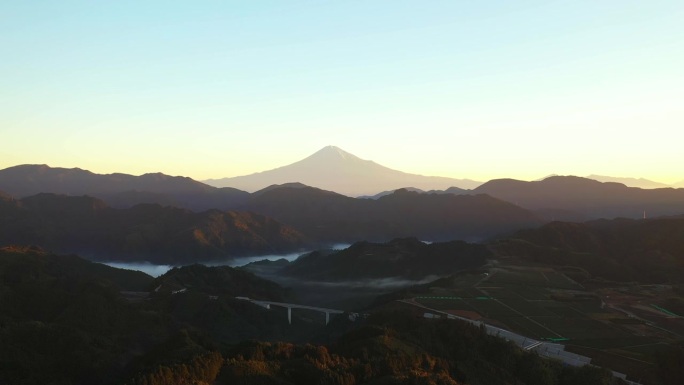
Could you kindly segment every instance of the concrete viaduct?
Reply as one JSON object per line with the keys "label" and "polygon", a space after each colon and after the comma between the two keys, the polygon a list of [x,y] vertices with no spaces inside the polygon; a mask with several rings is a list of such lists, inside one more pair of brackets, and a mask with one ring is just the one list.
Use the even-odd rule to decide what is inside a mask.
{"label": "concrete viaduct", "polygon": [[291,324],[291,317],[292,309],[304,309],[316,311],[320,312],[325,313],[325,320],[326,326],[329,322],[330,314],[342,314],[346,312],[342,310],[324,308],[304,305],[295,304],[278,302],[259,300],[251,299],[247,297],[235,297],[236,299],[248,301],[265,308],[269,310],[271,306],[283,307],[288,309],[288,323]]}

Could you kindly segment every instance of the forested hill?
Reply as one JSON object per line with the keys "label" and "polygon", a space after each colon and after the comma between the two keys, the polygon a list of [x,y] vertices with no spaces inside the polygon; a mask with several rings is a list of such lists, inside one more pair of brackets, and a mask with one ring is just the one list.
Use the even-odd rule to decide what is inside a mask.
{"label": "forested hill", "polygon": [[328,253],[319,251],[304,255],[283,267],[281,273],[303,279],[322,281],[357,280],[380,278],[399,278],[415,280],[423,279],[428,276],[451,274],[464,269],[471,269],[484,265],[488,257],[493,256],[486,246],[479,244],[472,244],[460,241],[427,244],[414,238],[403,238],[384,243],[358,242],[343,250]]}
{"label": "forested hill", "polygon": [[165,264],[185,264],[220,259],[226,260],[236,256],[284,253],[296,251],[309,245],[309,240],[298,231],[273,219],[255,213],[213,210],[197,213],[184,209],[148,204],[141,204],[128,209],[113,209],[100,199],[84,196],[70,196],[51,194],[41,194],[17,200],[11,199],[0,200],[0,244],[31,244],[64,253],[78,253],[96,260],[147,261]]}
{"label": "forested hill", "polygon": [[361,240],[385,242],[398,237],[413,237],[429,241],[447,241],[457,239],[476,241],[528,227],[535,227],[543,223],[533,213],[511,203],[484,195],[422,194],[402,189],[378,199],[357,199],[310,187],[292,187],[284,186],[253,195],[247,204],[247,208],[292,226],[314,239],[325,242],[355,242]]}
{"label": "forested hill", "polygon": [[77,253],[94,260],[145,261],[162,264],[187,264],[229,259],[240,256],[291,253],[333,243],[365,241],[386,242],[399,237],[413,237],[428,241],[450,241],[456,239],[475,241],[529,227],[535,227],[543,223],[531,212],[509,203],[483,195],[421,194],[400,190],[376,200],[351,198],[330,192],[303,186],[297,187],[287,186],[270,188],[255,194],[244,206],[251,211],[228,211],[212,210],[196,212],[171,206],[144,204],[125,209],[114,209],[102,200],[87,196],[70,196],[44,193],[19,199],[5,197],[0,199],[0,244],[33,244],[62,253]]}
{"label": "forested hill", "polygon": [[539,228],[520,231],[505,239],[492,244],[492,248],[500,256],[520,257],[536,262],[548,264],[578,266],[597,276],[617,281],[637,281],[647,283],[682,283],[684,279],[684,218],[679,217],[643,220],[621,219],[592,221],[583,223],[553,222]]}
{"label": "forested hill", "polygon": [[153,284],[156,292],[165,293],[189,289],[193,291],[211,296],[233,297],[240,296],[248,296],[253,299],[284,301],[288,290],[273,282],[258,277],[246,271],[225,266],[208,267],[200,264],[187,266],[173,268],[163,275],[155,279]]}
{"label": "forested hill", "polygon": [[526,352],[503,340],[486,334],[483,330],[459,321],[445,320],[425,320],[409,313],[393,311],[383,311],[373,315],[363,327],[346,334],[330,347],[319,346],[246,342],[233,349],[216,383],[221,384],[245,383],[314,385],[323,384],[423,384],[427,385],[488,384],[554,384],[558,385],[593,384],[612,384],[616,382],[609,371],[588,366],[583,368],[564,367],[561,363],[544,360],[534,353]]}

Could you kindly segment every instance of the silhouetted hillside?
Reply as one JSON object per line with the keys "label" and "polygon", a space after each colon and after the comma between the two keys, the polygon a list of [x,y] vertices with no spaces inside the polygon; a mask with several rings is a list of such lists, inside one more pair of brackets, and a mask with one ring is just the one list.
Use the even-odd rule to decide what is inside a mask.
{"label": "silhouetted hillside", "polygon": [[144,350],[156,343],[159,335],[167,333],[165,322],[157,314],[140,312],[120,297],[119,290],[139,290],[152,282],[152,278],[142,273],[117,269],[83,260],[75,256],[58,256],[32,248],[13,247],[0,249],[0,345],[0,383],[8,384],[73,383],[77,384],[96,383],[115,383],[120,380],[127,361],[139,350]]}
{"label": "silhouetted hillside", "polygon": [[139,176],[118,173],[103,175],[80,169],[53,168],[46,165],[21,165],[0,170],[0,189],[18,198],[44,193],[50,193],[72,195],[86,195],[98,197],[108,202],[112,207],[125,208],[142,203],[152,203],[176,206],[198,211],[210,209],[230,209],[238,207],[247,200],[249,193],[231,188],[217,188],[198,182],[186,177],[174,177],[159,173],[146,174]]}
{"label": "silhouetted hillside", "polygon": [[[374,195],[368,196],[360,196],[357,198],[368,199],[378,199],[384,196],[392,194],[396,191],[400,189],[393,189],[395,190],[391,190],[383,191]],[[403,190],[420,193],[424,193],[426,192],[422,190],[417,188],[411,187],[403,187],[405,188],[401,188],[402,191]],[[437,190],[433,190],[432,192],[436,191]]]}
{"label": "silhouetted hillside", "polygon": [[196,264],[194,265],[173,268],[163,275],[155,279],[153,285],[158,293],[171,292],[185,289],[213,296],[233,297],[244,296],[255,299],[278,301],[283,301],[288,291],[276,283],[258,277],[246,271],[225,266],[209,267],[202,265]]}
{"label": "silhouetted hillside", "polygon": [[282,187],[264,192],[251,198],[247,206],[252,211],[262,213],[294,227],[314,239],[325,242],[354,242],[359,240],[386,241],[401,237],[416,237],[423,240],[438,241],[457,239],[478,240],[498,234],[537,225],[541,223],[531,212],[506,202],[483,195],[421,194],[400,189],[377,200],[349,198],[332,192],[311,188],[294,188]]}
{"label": "silhouetted hillside", "polygon": [[583,223],[554,222],[536,229],[520,231],[508,238],[493,244],[494,248],[500,255],[521,257],[538,262],[549,264],[577,266],[587,270],[594,275],[609,279],[623,281],[638,281],[646,283],[684,283],[684,218],[673,217],[648,220],[633,220],[627,219],[601,220]]}
{"label": "silhouetted hillside", "polygon": [[661,188],[678,187],[673,185],[669,185],[664,183],[657,182],[643,178],[620,177],[616,177],[592,174],[592,175],[587,176],[588,179],[592,179],[601,182],[611,182],[620,183],[630,187],[635,187],[645,189]]}
{"label": "silhouetted hillside", "polygon": [[428,194],[432,193],[439,194],[464,194],[471,190],[469,190],[457,187],[451,186],[453,187],[450,187],[445,190],[433,190],[427,191]]}
{"label": "silhouetted hillside", "polygon": [[142,272],[114,268],[106,265],[85,260],[74,255],[56,255],[34,246],[12,246],[0,247],[0,273],[5,284],[17,284],[35,279],[39,280],[44,278],[49,280],[55,278],[70,280],[92,280],[105,283],[116,290],[125,291],[146,291],[153,282],[153,278]]}
{"label": "silhouetted hillside", "polygon": [[301,233],[272,219],[254,213],[211,210],[199,213],[177,208],[146,204],[127,209],[111,209],[103,201],[89,197],[72,197],[50,194],[41,194],[16,201],[0,201],[0,244],[34,244],[61,252],[76,252],[94,259],[128,261],[143,260],[165,264],[188,263],[249,255],[292,252],[308,245],[307,240]]}
{"label": "silhouetted hillside", "polygon": [[305,186],[274,187],[253,195],[245,206],[251,212],[240,212],[211,210],[197,213],[175,207],[143,204],[127,209],[113,209],[101,200],[85,196],[67,196],[51,194],[40,194],[18,200],[9,198],[0,200],[0,244],[35,244],[61,252],[76,252],[94,259],[127,261],[144,260],[165,264],[188,263],[250,255],[286,253],[325,243],[354,242],[359,240],[386,241],[400,237],[416,237],[421,240],[440,241],[456,239],[477,240],[540,224],[533,214],[512,204],[483,195],[422,194],[400,190],[377,200],[357,199]]}
{"label": "silhouetted hillside", "polygon": [[292,324],[288,323],[286,309],[273,307],[271,311],[247,301],[234,298],[239,296],[281,302],[291,302],[290,291],[273,282],[258,277],[249,272],[224,266],[216,267],[208,267],[200,265],[192,265],[173,269],[154,280],[151,306],[160,312],[170,315],[175,321],[194,329],[201,330],[216,344],[221,345],[233,344],[246,339],[258,339],[268,341],[308,341],[325,327],[324,318],[320,317],[313,321],[307,318],[307,314],[295,311],[292,314]]}
{"label": "silhouetted hillside", "polygon": [[576,219],[577,215],[582,215],[590,219],[595,218],[612,218],[616,217],[639,218],[643,216],[644,210],[651,217],[684,213],[684,189],[663,188],[659,189],[642,189],[630,187],[616,183],[602,183],[590,179],[571,176],[553,176],[540,181],[527,182],[510,179],[500,179],[490,181],[474,189],[472,193],[483,193],[534,210],[557,209],[568,210],[576,213],[573,218],[555,217],[556,220]]}
{"label": "silhouetted hillside", "polygon": [[427,244],[413,238],[395,240],[382,244],[363,242],[358,242],[346,249],[329,254],[319,252],[315,252],[302,256],[282,269],[280,273],[304,279],[322,281],[349,280],[359,280],[373,278],[401,278],[417,280],[430,276],[450,274],[459,270],[473,268],[486,264],[486,258],[492,255],[484,245],[470,244],[460,241]]}
{"label": "silhouetted hillside", "polygon": [[306,188],[311,187],[298,182],[293,182],[291,183],[277,184],[271,185],[260,190],[256,191],[251,194],[253,197],[261,195],[269,191],[275,190],[281,188],[294,188],[292,189]]}

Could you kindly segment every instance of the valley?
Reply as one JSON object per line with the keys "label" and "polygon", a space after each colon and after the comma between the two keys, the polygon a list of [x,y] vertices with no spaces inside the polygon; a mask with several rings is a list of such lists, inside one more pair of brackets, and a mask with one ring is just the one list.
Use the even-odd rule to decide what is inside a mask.
{"label": "valley", "polygon": [[[493,180],[472,188],[419,189],[401,188],[356,198],[299,183],[274,184],[250,193],[205,185],[185,177],[100,175],[81,170],[23,166],[0,171],[0,198],[0,305],[0,341],[6,348],[0,360],[0,382],[34,384],[53,378],[78,385],[109,377],[110,384],[235,383],[351,384],[372,383],[480,384],[506,382],[552,384],[597,383],[677,384],[684,355],[684,205],[684,190],[664,188],[647,190],[575,177],[551,177],[536,182]],[[360,163],[350,155],[327,147],[313,159],[332,158]],[[655,217],[643,218],[645,209]]]}
{"label": "valley", "polygon": [[[487,332],[496,340],[503,336],[529,348],[525,357],[551,357],[551,363],[556,361],[548,349],[561,347],[598,367],[626,374],[628,380],[643,384],[659,383],[663,377],[671,376],[678,369],[663,363],[675,358],[684,330],[682,283],[639,284],[634,282],[613,282],[594,275],[579,266],[556,266],[529,262],[522,257],[487,254],[486,260],[470,266],[462,264],[447,270],[427,270],[414,277],[422,276],[422,280],[401,279],[389,262],[384,269],[376,266],[371,279],[351,281],[346,277],[315,274],[316,280],[291,277],[288,265],[297,266],[299,260],[262,260],[237,268],[199,265],[177,267],[156,278],[127,270],[116,269],[77,258],[56,256],[36,248],[4,248],[0,252],[0,272],[4,283],[0,303],[3,303],[4,334],[0,338],[14,355],[16,339],[27,322],[39,322],[61,333],[88,333],[89,337],[107,341],[110,350],[97,365],[111,368],[120,374],[111,378],[117,383],[126,376],[161,380],[176,372],[178,364],[208,360],[213,351],[225,358],[212,375],[218,385],[242,372],[238,368],[247,364],[244,340],[262,340],[258,349],[271,349],[272,346],[292,350],[286,357],[270,352],[268,358],[249,357],[250,366],[263,359],[265,365],[290,365],[287,360],[297,357],[301,342],[317,344],[347,360],[357,355],[342,348],[355,333],[391,333],[382,338],[389,343],[394,338],[414,337],[394,335],[439,327],[454,333],[466,332],[482,322],[500,333]],[[359,254],[367,258],[397,259],[396,247],[415,247],[421,244],[426,248],[444,249],[448,244],[424,244],[415,240],[399,239],[387,244],[374,245],[361,243],[341,250],[322,251],[323,258],[342,257],[368,247],[384,250],[384,255]],[[115,370],[110,361],[134,346],[148,353]],[[444,254],[419,247],[415,264],[424,268]],[[479,384],[485,373],[469,369],[453,378],[456,373],[450,368],[448,377]],[[444,350],[431,351],[424,340],[415,340],[403,349],[429,349],[436,359],[448,359]],[[40,373],[76,379],[60,369],[50,369],[37,363]],[[335,310],[326,317],[320,311],[300,309],[301,306],[340,309],[346,313],[336,316]],[[131,333],[146,333],[148,336],[132,346],[125,337]],[[355,342],[397,354],[392,342],[387,347],[375,346],[372,340]],[[285,379],[304,368],[287,374],[269,370],[261,373]],[[498,366],[496,378],[520,375]],[[357,368],[334,369],[360,380]],[[38,342],[28,342],[29,351],[37,353],[46,349]],[[44,296],[42,304],[30,300],[22,305],[17,299]],[[77,346],[73,352],[92,352],[89,343]],[[330,269],[318,263],[308,268],[311,273]],[[399,366],[384,373],[403,378]],[[155,365],[166,365],[170,372],[154,372]],[[597,370],[594,378],[617,378]],[[88,367],[95,364],[81,361],[74,356],[65,356]],[[102,305],[120,314],[102,313]],[[60,344],[48,333],[46,343]],[[242,299],[243,296],[263,302],[255,304]],[[420,376],[437,374],[434,367]],[[453,342],[462,347],[476,342]],[[146,323],[145,318],[157,319],[156,324]],[[495,358],[490,354],[482,357],[489,361]],[[450,257],[458,259],[458,253],[450,252]],[[312,253],[301,255],[305,262]],[[14,373],[21,378],[24,368]],[[412,360],[412,352],[402,360]],[[284,302],[294,304],[274,306]]]}

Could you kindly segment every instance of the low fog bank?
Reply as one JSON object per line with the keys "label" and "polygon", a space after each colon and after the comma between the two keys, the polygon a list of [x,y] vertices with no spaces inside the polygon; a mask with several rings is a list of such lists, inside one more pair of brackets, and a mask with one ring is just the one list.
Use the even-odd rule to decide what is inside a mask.
{"label": "low fog bank", "polygon": [[97,262],[111,267],[128,270],[135,270],[140,271],[153,277],[157,277],[164,274],[175,266],[168,265],[157,265],[147,262]]}
{"label": "low fog bank", "polygon": [[[314,250],[285,254],[271,254],[255,256],[233,258],[222,261],[207,261],[203,262],[199,261],[197,263],[209,266],[218,266],[241,267],[255,262],[266,261],[273,261],[284,260],[291,262],[303,255],[313,252]],[[164,265],[154,264],[150,262],[123,262],[114,261],[110,262],[97,262],[116,268],[141,271],[153,277],[157,277],[164,274],[175,267],[180,267],[186,265]],[[333,244],[328,248],[332,250],[343,250],[351,245],[342,243],[340,244]]]}
{"label": "low fog bank", "polygon": [[255,272],[255,274],[267,279],[271,280],[288,287],[295,286],[315,288],[323,288],[336,289],[343,288],[353,290],[395,290],[400,288],[432,282],[442,277],[435,275],[427,276],[419,280],[410,280],[405,278],[399,277],[372,278],[359,280],[333,281],[308,281],[297,278],[290,277],[274,274],[260,274]]}
{"label": "low fog bank", "polygon": [[290,290],[294,302],[316,306],[326,307],[352,311],[360,311],[372,304],[378,296],[390,293],[408,287],[432,282],[442,277],[437,275],[430,275],[417,280],[412,280],[400,277],[371,278],[355,280],[333,281],[316,281],[286,276],[278,272],[288,262],[282,260],[269,263],[262,263],[250,265],[245,269],[260,277],[273,281]]}
{"label": "low fog bank", "polygon": [[319,306],[352,311],[360,311],[368,307],[381,295],[387,294],[401,289],[434,281],[441,277],[433,275],[419,280],[409,280],[402,278],[383,278],[332,282],[310,281],[302,281],[295,278],[273,276],[263,277],[272,280],[290,289],[297,301],[315,306]]}
{"label": "low fog bank", "polygon": [[[289,291],[293,302],[303,304],[348,310],[359,311],[370,305],[378,296],[402,289],[406,287],[428,283],[441,278],[437,275],[430,275],[417,280],[413,280],[400,277],[392,277],[337,281],[319,281],[305,280],[284,275],[280,273],[281,269],[301,256],[311,252],[299,252],[288,254],[273,254],[257,256],[235,258],[224,261],[216,261],[201,263],[210,266],[219,266],[242,267],[260,277],[278,283]],[[158,265],[147,262],[105,262],[106,265],[117,268],[141,271],[151,276],[156,277],[164,274],[176,266],[168,265]],[[350,244],[335,244],[329,249],[338,250],[348,248]]]}

